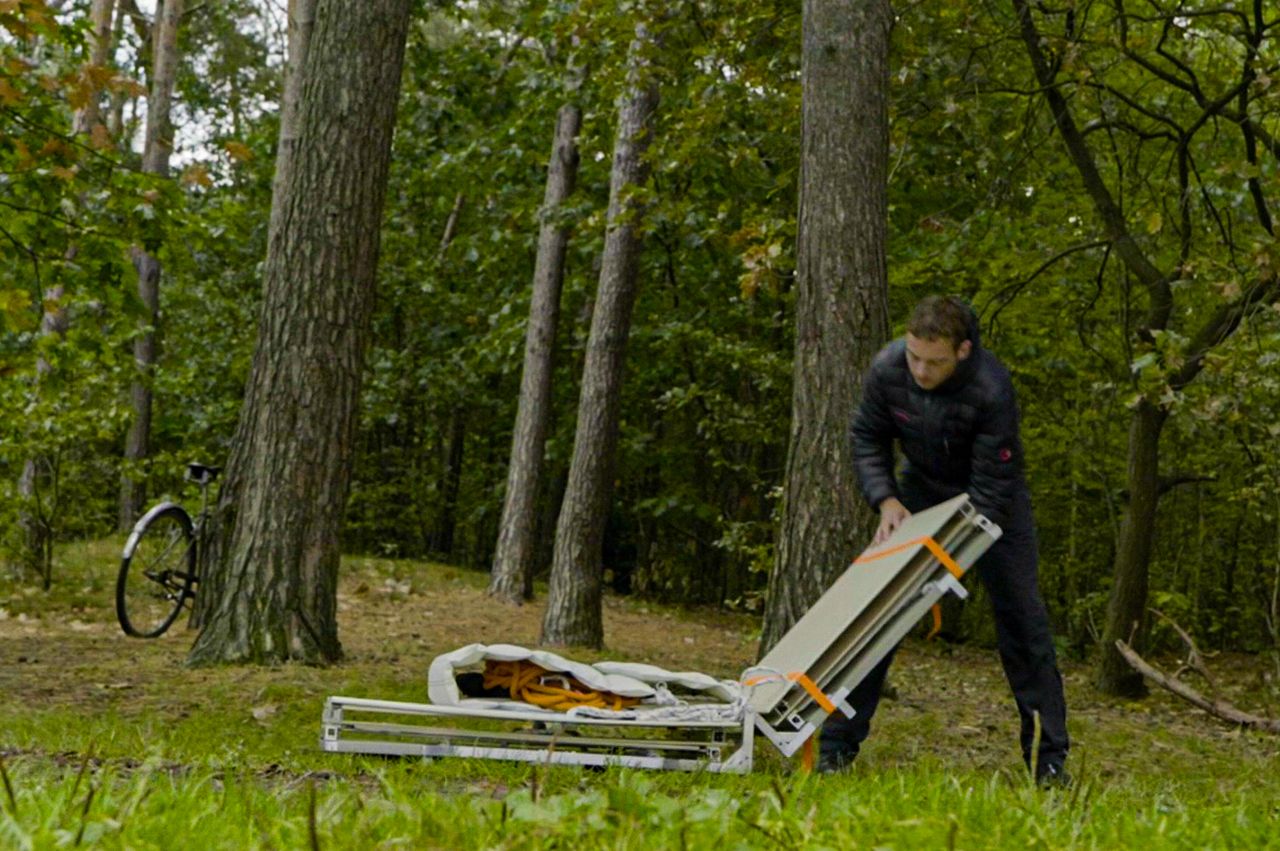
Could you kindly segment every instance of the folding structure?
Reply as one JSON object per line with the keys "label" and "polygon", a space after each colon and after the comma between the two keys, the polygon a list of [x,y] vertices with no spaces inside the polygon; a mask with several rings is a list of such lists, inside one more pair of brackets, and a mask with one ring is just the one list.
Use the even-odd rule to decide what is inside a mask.
{"label": "folding structure", "polygon": [[[908,518],[888,541],[863,553],[761,661],[742,675],[735,700],[690,699],[680,706],[639,706],[618,712],[602,710],[553,711],[512,700],[411,703],[336,696],[327,699],[322,724],[321,748],[331,752],[496,759],[561,764],[748,773],[752,768],[754,734],[757,730],[785,756],[791,756],[812,736],[832,711],[853,715],[847,696],[947,591],[965,597],[960,578],[1000,535],[1000,529],[975,511],[965,494]],[[623,663],[601,663],[601,670],[624,672]],[[676,678],[702,675],[672,674]]]}

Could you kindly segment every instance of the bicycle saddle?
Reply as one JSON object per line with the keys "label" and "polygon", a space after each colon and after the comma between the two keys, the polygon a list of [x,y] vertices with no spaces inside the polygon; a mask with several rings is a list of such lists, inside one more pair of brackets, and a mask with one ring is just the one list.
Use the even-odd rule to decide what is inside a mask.
{"label": "bicycle saddle", "polygon": [[189,463],[187,466],[187,478],[192,481],[203,484],[211,483],[221,471],[220,467],[209,466],[197,463]]}

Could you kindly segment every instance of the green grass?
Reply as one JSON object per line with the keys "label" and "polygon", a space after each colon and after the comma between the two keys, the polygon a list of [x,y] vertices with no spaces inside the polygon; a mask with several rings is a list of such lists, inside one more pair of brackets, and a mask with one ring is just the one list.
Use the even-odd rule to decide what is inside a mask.
{"label": "green grass", "polygon": [[[988,650],[912,644],[902,652],[892,674],[901,698],[886,702],[862,757],[845,776],[811,778],[758,742],[756,772],[748,777],[575,770],[487,762],[390,760],[323,753],[317,746],[322,699],[336,693],[422,701],[426,666],[435,654],[478,638],[476,630],[511,631],[525,644],[538,610],[501,610],[497,628],[479,574],[441,565],[361,558],[346,561],[340,594],[347,661],[334,667],[188,669],[181,664],[191,636],[179,633],[154,642],[126,641],[114,626],[110,600],[118,542],[104,542],[60,551],[57,584],[48,594],[0,579],[0,755],[7,781],[0,791],[0,849],[73,847],[132,848],[965,848],[1280,848],[1280,739],[1232,730],[1160,694],[1139,703],[1108,701],[1090,690],[1087,669],[1067,666],[1075,787],[1047,793],[1031,787],[1015,756],[1012,702]],[[748,661],[756,622],[748,617],[686,611],[614,599],[605,612],[612,656],[666,664],[678,660],[723,674]],[[1222,680],[1243,684],[1229,696],[1245,707],[1270,700],[1264,660],[1241,657],[1222,664]]]}
{"label": "green grass", "polygon": [[1104,787],[1086,779],[1069,791],[1046,794],[1004,775],[958,775],[936,762],[884,773],[858,772],[836,778],[780,777],[661,776],[621,771],[597,773],[510,766],[336,761],[337,776],[275,776],[171,767],[156,759],[128,769],[68,765],[58,769],[19,761],[7,769],[15,795],[0,818],[0,845],[18,848],[45,848],[76,844],[134,848],[291,848],[318,847],[549,848],[871,848],[1280,848],[1280,815],[1273,778],[1256,777],[1242,789],[1192,795],[1175,780],[1148,780]]}

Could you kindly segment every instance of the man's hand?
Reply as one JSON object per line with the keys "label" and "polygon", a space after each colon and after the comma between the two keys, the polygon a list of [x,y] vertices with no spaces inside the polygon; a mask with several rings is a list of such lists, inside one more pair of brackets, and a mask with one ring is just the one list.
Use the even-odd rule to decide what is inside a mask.
{"label": "man's hand", "polygon": [[911,514],[896,497],[888,497],[879,504],[879,510],[881,519],[872,544],[877,545],[888,539],[892,534]]}

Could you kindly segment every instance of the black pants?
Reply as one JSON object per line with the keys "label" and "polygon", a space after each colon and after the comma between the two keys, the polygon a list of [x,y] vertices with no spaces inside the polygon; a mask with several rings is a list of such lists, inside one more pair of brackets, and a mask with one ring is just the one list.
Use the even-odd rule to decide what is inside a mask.
{"label": "black pants", "polygon": [[[993,604],[999,654],[1020,715],[1022,757],[1030,764],[1035,732],[1035,714],[1039,713],[1041,729],[1038,764],[1063,763],[1069,747],[1064,694],[1045,606],[1038,587],[1038,561],[1036,539],[1029,498],[1024,495],[1016,500],[1011,521],[1001,537],[974,566]],[[880,698],[881,690],[894,653],[890,653],[854,690],[847,700],[857,712],[851,720],[838,711],[823,726],[820,744],[821,754],[847,760],[855,756],[867,735]],[[913,511],[928,506],[932,501],[906,503]]]}

